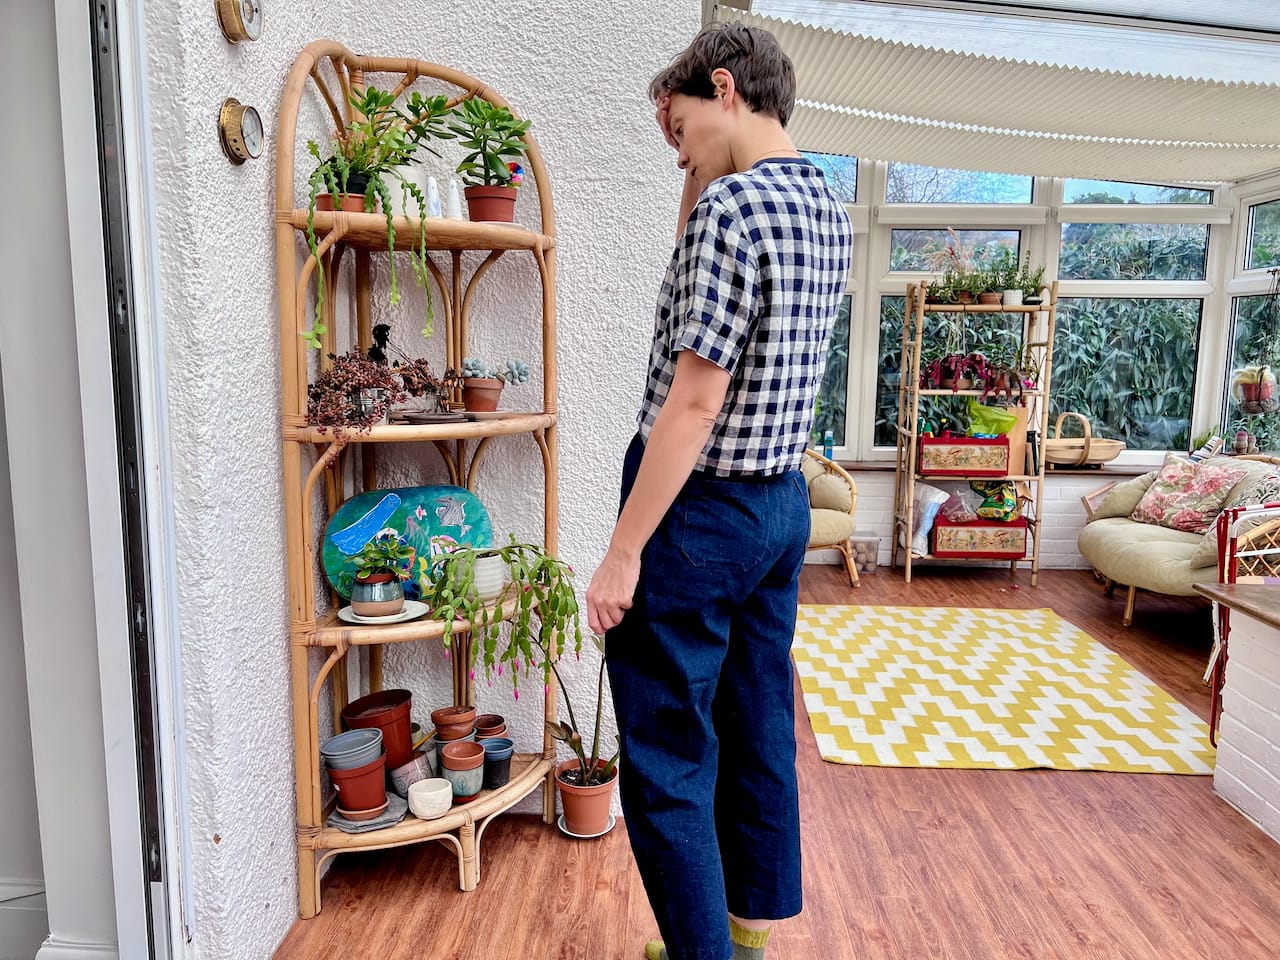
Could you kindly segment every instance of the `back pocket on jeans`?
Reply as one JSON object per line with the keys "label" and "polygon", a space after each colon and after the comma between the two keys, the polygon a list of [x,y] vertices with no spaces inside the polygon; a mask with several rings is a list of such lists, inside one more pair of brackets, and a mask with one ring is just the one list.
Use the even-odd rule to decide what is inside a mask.
{"label": "back pocket on jeans", "polygon": [[681,525],[680,548],[687,561],[695,567],[740,572],[755,566],[768,553],[768,524],[763,522],[760,513],[769,504],[763,487],[724,483],[719,485],[730,489],[705,493],[700,490],[686,492],[679,502],[677,514]]}

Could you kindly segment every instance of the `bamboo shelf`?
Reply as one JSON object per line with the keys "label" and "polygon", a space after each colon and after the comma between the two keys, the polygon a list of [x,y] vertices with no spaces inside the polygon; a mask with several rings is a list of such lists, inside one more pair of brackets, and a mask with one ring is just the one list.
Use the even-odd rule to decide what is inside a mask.
{"label": "bamboo shelf", "polygon": [[[354,835],[325,825],[333,804],[324,800],[320,755],[320,708],[325,692],[332,693],[334,721],[349,697],[347,660],[353,654],[367,657],[368,693],[382,689],[382,655],[385,644],[441,640],[445,623],[428,618],[401,624],[373,626],[343,623],[331,609],[329,591],[317,562],[319,543],[313,517],[322,505],[328,518],[353,494],[377,488],[378,452],[382,444],[417,443],[433,446],[445,462],[451,482],[473,490],[480,459],[493,438],[530,435],[543,470],[545,548],[555,554],[558,528],[557,375],[555,332],[555,223],[548,176],[536,141],[526,134],[528,175],[522,191],[537,193],[538,227],[432,218],[393,217],[396,251],[426,243],[429,273],[438,290],[438,333],[444,339],[446,365],[458,370],[468,348],[469,314],[476,286],[492,264],[507,253],[528,254],[541,283],[542,403],[537,411],[493,413],[458,423],[381,425],[365,433],[321,431],[306,425],[309,356],[300,334],[310,327],[309,305],[318,272],[306,241],[308,210],[298,209],[294,173],[298,142],[327,139],[318,131],[297,129],[302,99],[318,92],[336,129],[353,119],[347,96],[370,83],[401,95],[420,77],[441,81],[457,90],[452,102],[475,96],[508,107],[501,95],[464,73],[422,60],[357,56],[335,41],[317,40],[305,48],[290,69],[278,111],[275,210],[281,374],[283,461],[289,584],[291,688],[295,754],[299,915],[306,920],[320,911],[320,876],[327,861],[341,852],[384,848],[428,841],[444,842],[457,855],[461,890],[474,890],[480,880],[480,841],[487,823],[541,788],[543,821],[553,822],[555,748],[549,734],[540,730],[541,752],[515,755],[510,782],[430,822],[409,816],[396,826]],[[327,282],[321,355],[338,352],[335,303],[354,302],[353,341],[366,350],[372,344],[371,257],[386,252],[387,228],[384,214],[317,211],[312,221]],[[470,669],[471,636],[465,624],[455,623],[451,666],[454,704],[475,704]],[[483,262],[464,277],[464,252],[488,252]],[[503,597],[494,611],[503,621],[515,615],[516,600]],[[556,719],[555,686],[544,693],[544,719]],[[354,281],[337,267],[348,254],[355,261]],[[317,667],[314,650],[326,655]]]}
{"label": "bamboo shelf", "polygon": [[[1008,314],[1022,317],[1019,355],[1032,359],[1038,387],[1020,391],[1029,408],[1027,425],[1037,430],[1042,444],[1046,436],[1058,299],[1058,283],[1052,283],[1049,300],[1041,304],[1012,306],[971,304],[934,304],[925,301],[925,288],[914,284],[908,287],[902,327],[897,421],[895,425],[897,448],[895,467],[894,518],[891,543],[891,568],[897,566],[901,558],[905,580],[910,583],[914,564],[922,560],[937,562],[980,561],[982,557],[963,558],[913,554],[910,547],[915,516],[914,493],[917,481],[954,482],[1005,480],[1029,485],[1031,514],[1025,516],[1032,549],[1029,556],[1009,561],[1011,574],[1022,562],[1030,565],[1032,586],[1037,585],[1046,463],[1041,446],[1035,473],[1026,472],[1026,465],[1010,464],[1010,472],[1003,476],[978,475],[922,474],[917,468],[921,399],[946,397],[981,398],[985,391],[974,389],[921,388],[920,384],[925,317],[930,314],[959,314],[960,325],[968,314]],[[1034,314],[1046,313],[1043,334],[1039,333]],[[987,397],[996,398],[994,390]]]}
{"label": "bamboo shelf", "polygon": [[[427,247],[433,250],[466,251],[550,250],[556,245],[552,236],[531,231],[518,225],[494,223],[480,223],[431,217],[425,218],[394,216],[395,249],[403,251],[416,247],[425,230]],[[340,231],[342,242],[353,249],[383,251],[387,249],[387,228],[385,215],[378,213],[356,213],[337,211],[317,211],[314,216],[313,228],[318,239],[323,239],[336,230]],[[301,232],[306,230],[308,214],[307,209],[294,209],[289,216],[290,225]]]}

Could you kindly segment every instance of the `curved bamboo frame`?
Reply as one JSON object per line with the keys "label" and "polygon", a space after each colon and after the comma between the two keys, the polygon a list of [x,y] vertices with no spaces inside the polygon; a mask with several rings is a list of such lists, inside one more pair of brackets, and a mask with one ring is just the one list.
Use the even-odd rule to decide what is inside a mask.
{"label": "curved bamboo frame", "polygon": [[[543,790],[543,819],[550,824],[554,809],[554,744],[544,731],[542,754],[524,754],[507,788],[487,792],[435,822],[409,819],[393,827],[364,834],[347,834],[324,825],[329,808],[322,803],[318,731],[319,707],[326,683],[333,688],[335,716],[347,697],[347,656],[352,647],[369,646],[369,688],[381,688],[382,644],[439,637],[439,623],[400,624],[379,635],[317,619],[314,556],[319,543],[312,528],[311,508],[321,490],[330,517],[346,498],[345,480],[350,462],[352,482],[375,488],[377,444],[385,442],[430,443],[440,453],[452,482],[472,487],[483,454],[493,436],[529,434],[538,446],[544,470],[544,534],[547,551],[557,552],[557,369],[555,343],[555,222],[548,177],[536,140],[526,134],[527,164],[539,205],[539,230],[535,234],[517,225],[476,224],[432,218],[396,218],[397,249],[407,249],[425,230],[427,251],[449,251],[451,272],[448,278],[430,255],[426,267],[439,289],[448,366],[459,368],[466,351],[471,304],[478,282],[508,249],[532,253],[542,288],[543,410],[462,424],[376,428],[364,434],[326,435],[305,426],[309,355],[299,335],[308,328],[308,297],[318,262],[299,242],[308,211],[296,209],[294,172],[300,103],[309,83],[314,83],[337,130],[354,118],[348,97],[374,75],[398,76],[392,88],[398,96],[420,77],[442,81],[460,90],[449,105],[478,96],[498,106],[511,106],[496,91],[459,70],[416,59],[357,56],[337,41],[316,40],[301,52],[288,74],[277,118],[275,208],[284,485],[289,577],[290,651],[294,732],[300,917],[309,918],[320,910],[319,878],[324,864],[339,852],[437,840],[451,846],[458,856],[460,888],[474,890],[480,875],[479,843],[486,824],[539,787]],[[355,251],[356,337],[361,348],[371,346],[370,252],[385,248],[385,221],[381,215],[335,211],[314,216],[326,291],[324,353],[336,350],[336,304],[344,251]],[[470,703],[473,695],[465,656],[452,657],[454,697]],[[481,250],[489,254],[463,284],[462,251]],[[323,664],[313,672],[309,648],[330,647]],[[556,718],[556,693],[551,687],[544,700],[545,717]],[[315,460],[304,466],[303,447],[315,444]],[[460,645],[469,645],[469,635],[459,633]],[[349,454],[359,449],[359,468]]]}
{"label": "curved bamboo frame", "polygon": [[[822,464],[826,475],[838,476],[850,488],[850,504],[848,512],[851,518],[855,515],[858,496],[858,489],[855,480],[843,467],[812,449],[805,449],[805,455],[816,460]],[[861,586],[853,550],[848,537],[835,543],[815,543],[808,546],[807,551],[822,549],[835,549],[841,553],[846,571],[849,577],[851,586],[857,588]]]}

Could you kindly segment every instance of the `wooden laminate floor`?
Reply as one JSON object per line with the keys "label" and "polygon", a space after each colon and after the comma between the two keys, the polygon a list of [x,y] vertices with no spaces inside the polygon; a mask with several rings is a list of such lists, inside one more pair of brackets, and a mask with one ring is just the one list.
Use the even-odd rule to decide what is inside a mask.
{"label": "wooden laminate floor", "polygon": [[[924,960],[928,958],[1074,958],[1130,960],[1275,960],[1280,957],[1280,848],[1212,792],[1212,778],[1082,772],[935,770],[845,766],[821,762],[802,707],[797,717],[805,867],[805,909],[801,916],[775,926],[769,960]],[[437,845],[340,857],[325,882],[323,913],[293,927],[276,960],[415,958],[422,960],[639,960],[643,942],[656,930],[621,828],[599,841],[570,841],[532,816],[497,819],[483,837],[483,876],[477,892],[459,893],[455,858]],[[1208,691],[1200,682],[1210,629],[1207,608],[1196,601],[1140,596],[1134,628],[1121,627],[1122,596],[1109,601],[1088,572],[1046,570],[1034,590],[1022,572],[1013,590],[1006,573],[950,567],[920,570],[911,585],[883,569],[853,592],[836,567],[808,567],[803,576],[802,601],[955,606],[1050,607],[1123,655],[1204,718],[1208,712]]]}

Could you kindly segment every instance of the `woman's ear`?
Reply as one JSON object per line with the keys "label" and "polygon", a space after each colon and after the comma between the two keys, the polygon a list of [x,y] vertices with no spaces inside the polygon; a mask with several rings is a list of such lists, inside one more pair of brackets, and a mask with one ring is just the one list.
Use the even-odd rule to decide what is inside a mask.
{"label": "woman's ear", "polygon": [[726,68],[715,68],[710,76],[715,92],[716,97],[724,107],[729,107],[734,101],[736,94],[736,86],[732,74]]}

